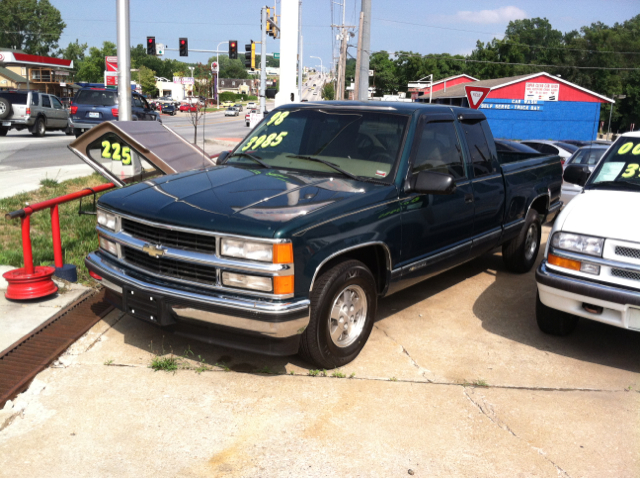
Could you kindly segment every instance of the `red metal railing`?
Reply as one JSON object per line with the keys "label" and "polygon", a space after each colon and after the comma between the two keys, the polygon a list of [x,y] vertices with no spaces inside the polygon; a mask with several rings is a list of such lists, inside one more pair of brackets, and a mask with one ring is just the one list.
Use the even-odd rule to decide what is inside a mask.
{"label": "red metal railing", "polygon": [[22,209],[14,211],[5,215],[7,219],[21,218],[22,237],[24,264],[24,273],[29,274],[34,274],[33,255],[30,234],[30,216],[34,213],[49,208],[51,213],[52,234],[54,254],[54,261],[56,268],[63,268],[63,258],[60,233],[59,210],[59,205],[116,187],[113,183],[108,183],[91,188],[86,188],[77,192],[58,197],[31,205],[26,206]]}

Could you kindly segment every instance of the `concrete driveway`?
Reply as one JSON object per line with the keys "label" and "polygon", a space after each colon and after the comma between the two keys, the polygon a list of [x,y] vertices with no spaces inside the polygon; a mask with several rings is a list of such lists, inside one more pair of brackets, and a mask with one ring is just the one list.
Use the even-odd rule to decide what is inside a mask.
{"label": "concrete driveway", "polygon": [[[433,476],[534,476],[557,477],[588,476],[627,477],[640,475],[640,356],[639,334],[583,320],[570,337],[559,338],[542,335],[535,323],[535,282],[533,272],[519,277],[507,272],[498,253],[486,256],[381,301],[374,331],[359,359],[339,370],[311,376],[307,365],[297,357],[271,358],[213,347],[169,335],[132,318],[113,313],[73,346],[57,364],[39,375],[28,392],[3,410],[0,420],[0,471],[2,476]],[[151,359],[162,353],[189,356],[179,360],[184,368],[172,373],[149,369]]]}

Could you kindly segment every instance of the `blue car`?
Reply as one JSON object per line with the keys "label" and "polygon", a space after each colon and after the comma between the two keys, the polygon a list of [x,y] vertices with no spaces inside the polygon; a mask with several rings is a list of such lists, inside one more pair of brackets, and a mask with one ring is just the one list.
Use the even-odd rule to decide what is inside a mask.
{"label": "blue car", "polygon": [[[77,93],[70,106],[69,127],[73,130],[73,134],[77,137],[89,129],[106,121],[111,121],[118,120],[118,91],[114,89],[98,88],[83,88]],[[132,120],[137,121],[161,121],[157,112],[153,111],[143,96],[132,91]]]}

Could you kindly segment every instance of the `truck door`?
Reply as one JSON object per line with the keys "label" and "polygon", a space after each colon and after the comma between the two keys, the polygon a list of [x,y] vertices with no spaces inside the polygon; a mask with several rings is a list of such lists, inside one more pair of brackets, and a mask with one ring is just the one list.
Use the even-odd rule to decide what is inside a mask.
{"label": "truck door", "polygon": [[[454,122],[453,114],[430,114],[422,117],[412,148],[408,178],[400,204],[402,212],[402,280],[419,280],[466,260],[470,251],[473,220],[472,188],[468,176],[462,153],[461,144]],[[452,175],[456,183],[457,189],[452,195],[436,195],[416,193],[410,190],[411,178],[424,169]]]}
{"label": "truck door", "polygon": [[64,108],[62,104],[58,98],[54,96],[50,96],[51,101],[53,108],[53,113],[52,117],[55,118],[55,124],[50,125],[59,128],[65,128],[68,124],[68,112]]}
{"label": "truck door", "polygon": [[460,122],[468,149],[472,177],[471,181],[472,187],[474,211],[473,240],[472,255],[475,256],[491,249],[498,244],[502,233],[502,224],[504,215],[505,189],[503,176],[498,162],[493,138],[489,129],[484,115],[464,113]]}

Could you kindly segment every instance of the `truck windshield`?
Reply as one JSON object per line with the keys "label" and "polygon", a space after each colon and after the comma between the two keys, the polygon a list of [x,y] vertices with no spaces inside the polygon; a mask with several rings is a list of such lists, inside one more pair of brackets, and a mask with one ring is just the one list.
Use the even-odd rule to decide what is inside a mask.
{"label": "truck windshield", "polygon": [[588,185],[590,187],[610,185],[623,187],[631,185],[640,187],[640,137],[621,137],[608,149],[606,154],[602,158]]}
{"label": "truck windshield", "polygon": [[345,111],[306,109],[277,110],[261,123],[257,129],[237,147],[229,158],[228,163],[245,164],[255,167],[255,162],[239,153],[249,153],[274,168],[304,170],[322,172],[335,175],[337,170],[320,161],[310,161],[304,157],[313,157],[331,163],[353,176],[390,182],[394,174],[405,130],[409,120],[408,116],[383,112],[361,111]]}

